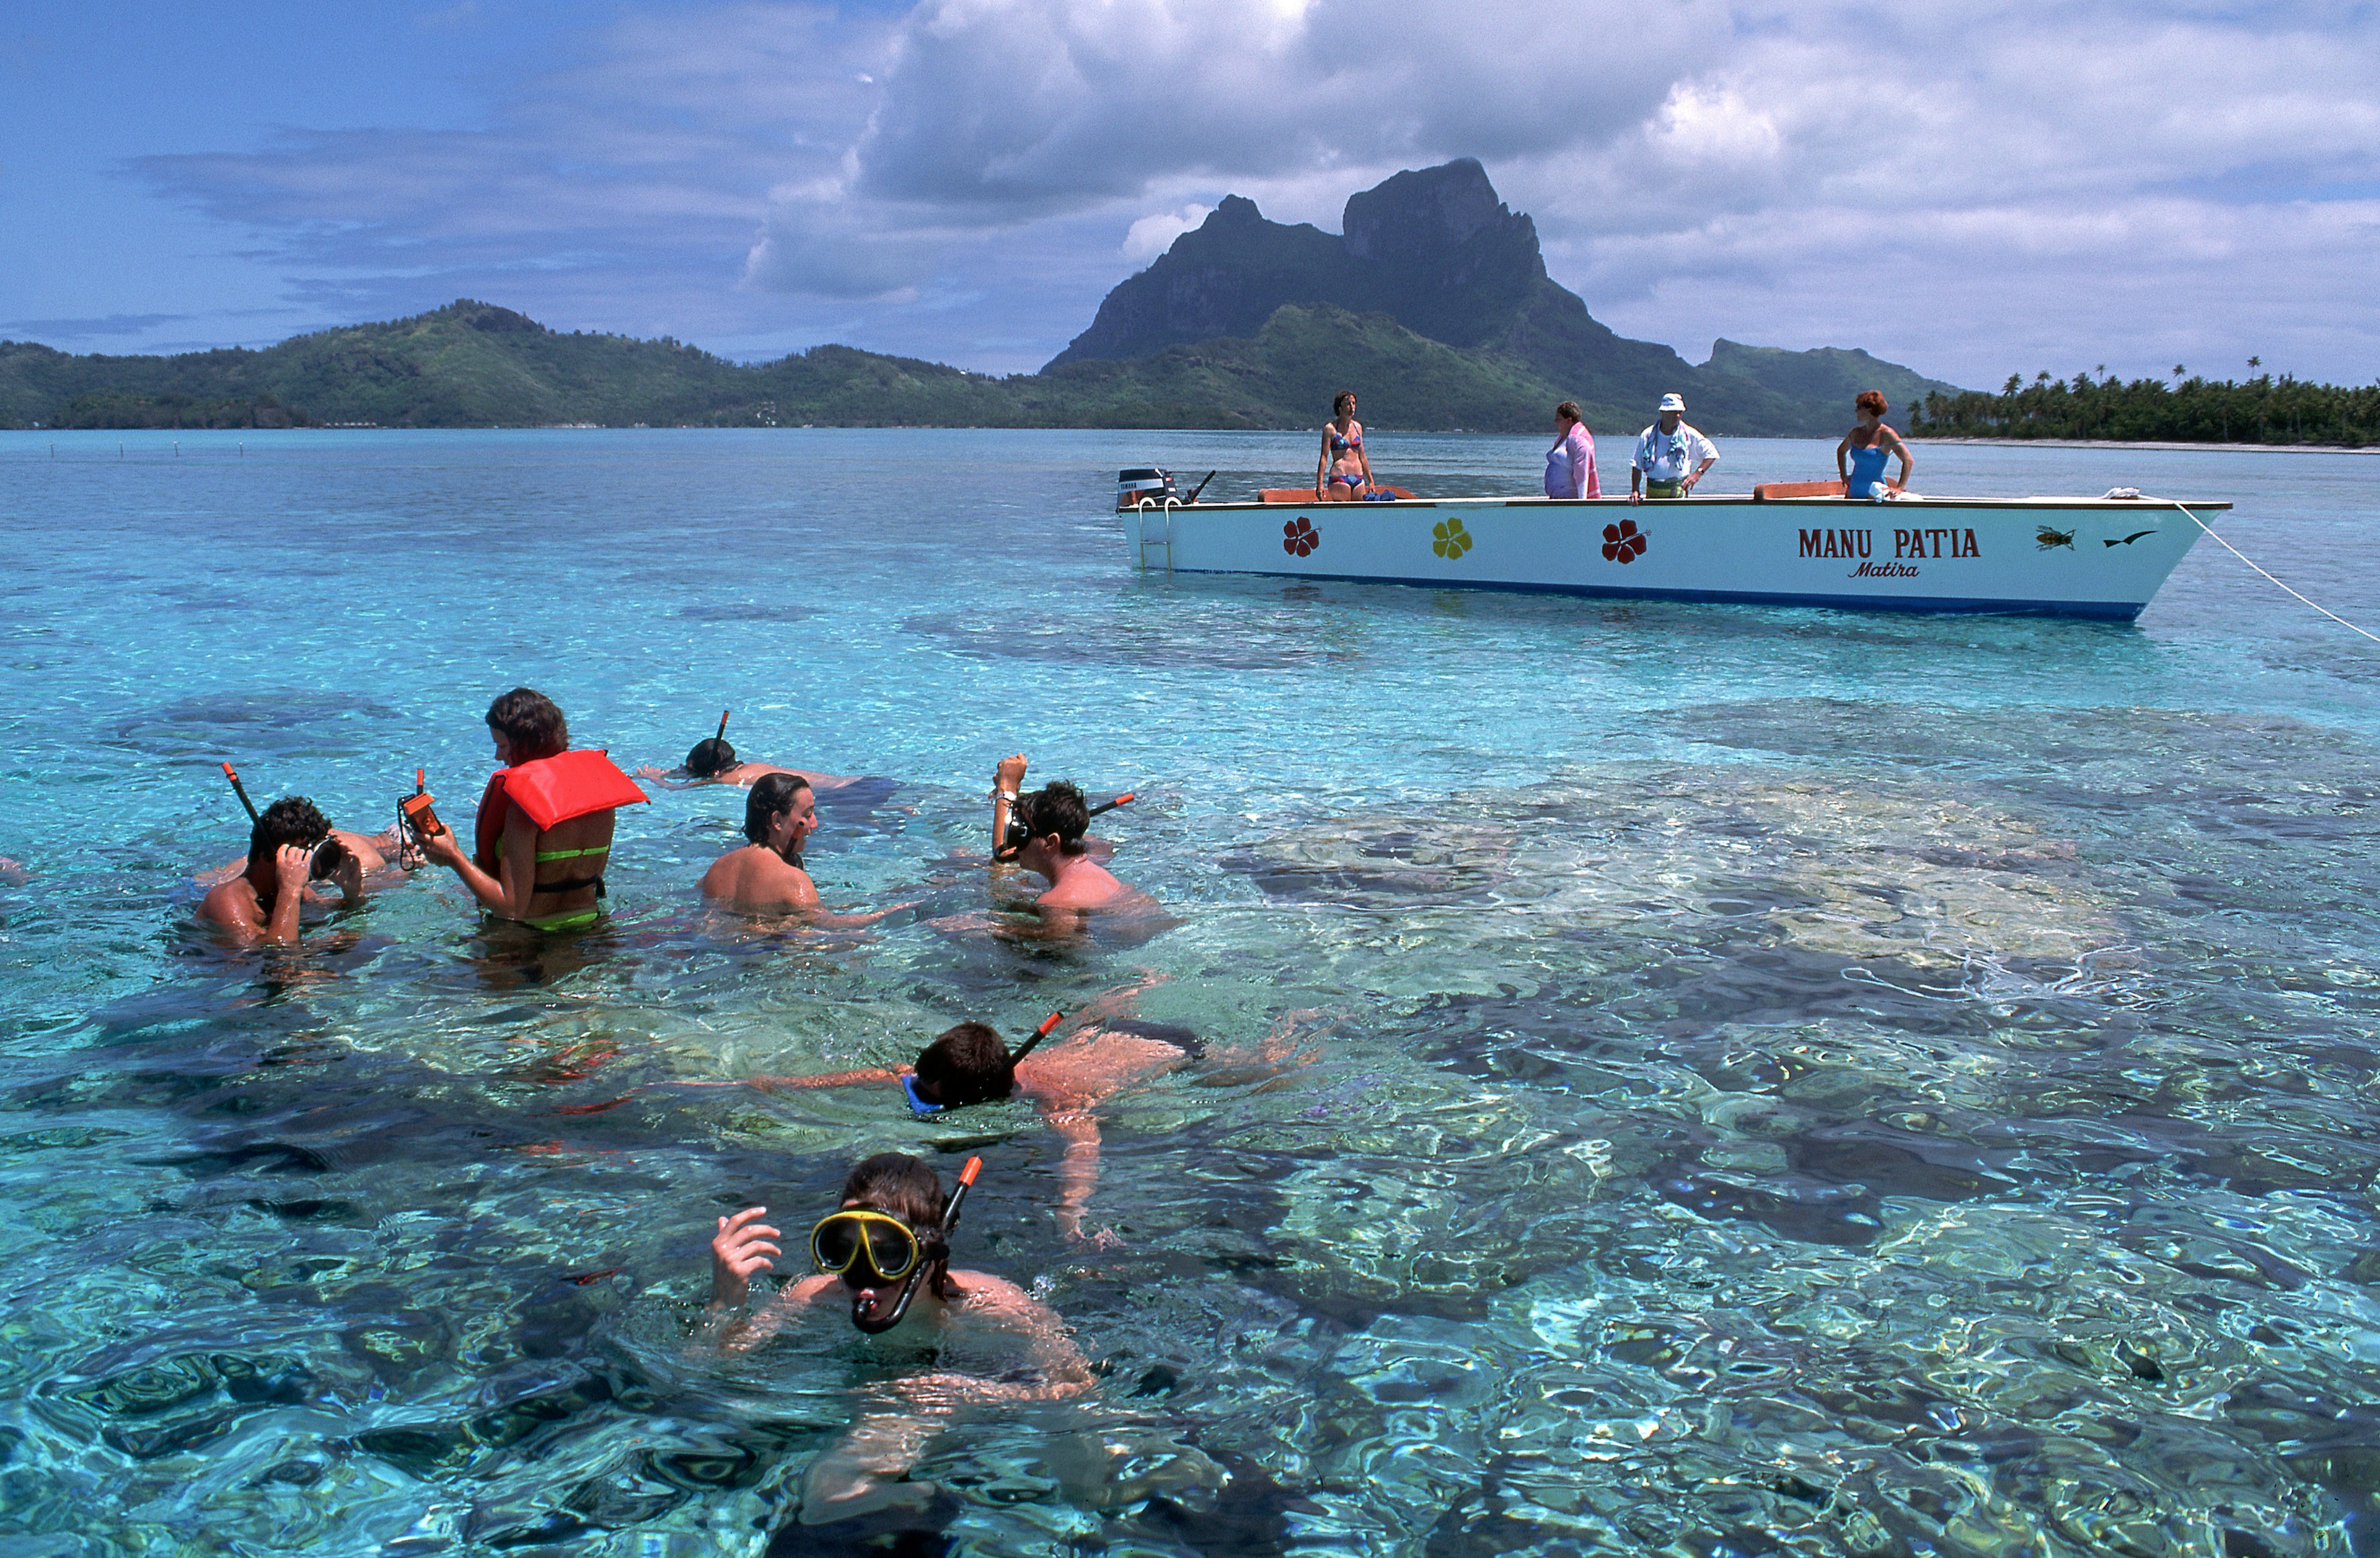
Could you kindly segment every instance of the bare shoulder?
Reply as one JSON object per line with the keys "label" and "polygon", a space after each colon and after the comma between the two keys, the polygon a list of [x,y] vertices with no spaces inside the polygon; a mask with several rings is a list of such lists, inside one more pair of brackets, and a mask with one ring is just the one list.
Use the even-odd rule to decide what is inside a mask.
{"label": "bare shoulder", "polygon": [[206,894],[200,905],[198,913],[200,919],[235,926],[250,926],[259,922],[261,907],[254,889],[243,875],[220,883]]}
{"label": "bare shoulder", "polygon": [[968,1270],[953,1270],[951,1274],[962,1290],[965,1307],[989,1313],[1039,1313],[1046,1308],[1023,1288],[1009,1281],[985,1272]]}

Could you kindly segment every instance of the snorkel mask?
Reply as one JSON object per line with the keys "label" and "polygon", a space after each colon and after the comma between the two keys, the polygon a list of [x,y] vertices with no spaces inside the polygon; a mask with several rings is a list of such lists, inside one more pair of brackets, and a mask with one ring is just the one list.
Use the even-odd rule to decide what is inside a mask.
{"label": "snorkel mask", "polygon": [[[352,853],[334,835],[326,834],[310,848],[311,853],[308,881],[323,881],[333,877]],[[252,826],[261,821],[261,817],[232,764],[225,760],[220,765],[231,787],[249,817]]]}
{"label": "snorkel mask", "polygon": [[[1007,1058],[1005,1068],[1012,1084],[1015,1068],[1031,1051],[1049,1035],[1062,1019],[1062,1012],[1053,1011],[1041,1023],[1026,1041]],[[918,1093],[915,1073],[904,1073],[899,1080],[912,1114],[920,1118],[929,1118],[948,1109],[965,1105],[948,1105],[928,1102]]]}
{"label": "snorkel mask", "polygon": [[[1003,862],[1014,860],[1033,836],[1032,828],[1020,816],[1023,807],[1021,797],[1010,805],[1009,819],[1002,842],[993,852],[993,859]],[[1132,802],[1136,797],[1133,792],[1127,792],[1111,800],[1087,808],[1086,822]]]}
{"label": "snorkel mask", "polygon": [[948,1236],[956,1229],[965,1196],[981,1170],[981,1158],[970,1156],[962,1170],[956,1187],[944,1210],[940,1235],[925,1240],[906,1223],[882,1211],[863,1207],[840,1209],[813,1226],[810,1241],[812,1260],[820,1272],[837,1273],[849,1284],[851,1274],[861,1269],[883,1283],[900,1282],[899,1290],[889,1306],[873,1287],[856,1294],[853,1299],[852,1322],[864,1333],[877,1335],[900,1324],[911,1304],[918,1280],[935,1261],[948,1259]]}

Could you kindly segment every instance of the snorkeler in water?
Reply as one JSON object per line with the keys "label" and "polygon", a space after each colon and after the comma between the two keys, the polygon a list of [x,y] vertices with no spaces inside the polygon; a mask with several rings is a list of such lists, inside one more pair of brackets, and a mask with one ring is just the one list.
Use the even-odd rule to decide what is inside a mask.
{"label": "snorkeler in water", "polygon": [[638,768],[637,775],[665,788],[679,789],[711,784],[724,784],[748,788],[766,776],[781,774],[797,777],[818,791],[834,790],[857,782],[859,776],[843,776],[759,762],[739,761],[734,747],[723,737],[728,716],[723,711],[717,734],[694,745],[679,769],[666,772],[652,764]]}
{"label": "snorkeler in water", "polygon": [[818,923],[836,927],[868,925],[906,904],[864,915],[833,915],[821,912],[821,899],[803,863],[803,843],[819,830],[812,787],[798,774],[782,772],[767,774],[751,786],[746,801],[745,834],[750,842],[716,860],[703,877],[699,890],[706,896],[747,913],[806,912]]}
{"label": "snorkeler in water", "polygon": [[1079,1396],[1094,1389],[1094,1377],[1057,1316],[1014,1284],[983,1272],[951,1269],[949,1239],[981,1160],[969,1159],[955,1194],[947,1198],[931,1167],[902,1153],[880,1153],[854,1166],[844,1184],[839,1206],[810,1228],[807,1254],[816,1272],[789,1284],[755,1309],[749,1306],[751,1280],[782,1255],[781,1231],[763,1223],[763,1205],[719,1218],[711,1248],[710,1309],[722,1345],[747,1350],[847,1298],[851,1322],[864,1333],[930,1339],[955,1326],[986,1326],[1024,1341],[1027,1357],[995,1378],[949,1371],[909,1377],[876,1392],[841,1440],[818,1457],[804,1478],[800,1520],[808,1525],[847,1518],[895,1503],[921,1501],[934,1487],[903,1480],[938,1431],[930,1418],[966,1406],[1019,1404]]}
{"label": "snorkeler in water", "polygon": [[[805,1077],[752,1076],[747,1085],[767,1090],[858,1086],[898,1086],[908,1107],[920,1117],[1022,1095],[1064,1139],[1056,1221],[1066,1237],[1107,1248],[1122,1242],[1111,1229],[1086,1234],[1084,1222],[1099,1180],[1102,1141],[1097,1104],[1208,1058],[1208,1047],[1194,1030],[1178,1025],[1144,1021],[1129,1014],[1137,996],[1160,980],[1153,976],[1103,995],[1076,1016],[1072,1031],[1044,1050],[1042,1043],[1062,1020],[1055,1013],[1012,1053],[994,1029],[977,1021],[963,1022],[944,1031],[921,1052],[912,1068],[856,1070]],[[1245,1050],[1217,1056],[1218,1063],[1249,1065],[1274,1073],[1292,1061],[1291,1040],[1306,1013],[1287,1016],[1252,1054]]]}
{"label": "snorkeler in water", "polygon": [[[221,927],[240,943],[269,942],[287,945],[298,941],[299,916],[314,882],[322,881],[339,889],[341,907],[360,906],[366,865],[358,850],[345,843],[313,802],[305,797],[285,797],[269,804],[254,821],[245,869],[209,890],[197,910],[200,920]],[[381,863],[374,850],[371,863]]]}
{"label": "snorkeler in water", "polygon": [[[1067,1238],[1084,1240],[1084,1217],[1098,1183],[1101,1147],[1100,1128],[1092,1106],[1128,1088],[1153,1080],[1204,1056],[1204,1046],[1190,1029],[1128,1020],[1085,1023],[1064,1041],[1042,1052],[1037,1047],[1060,1020],[1055,1014],[1013,1054],[989,1025],[963,1021],[937,1037],[918,1056],[913,1068],[856,1070],[808,1077],[752,1077],[747,1085],[766,1090],[857,1086],[899,1086],[910,1108],[920,1116],[1023,1094],[1066,1142],[1059,1172],[1061,1197],[1055,1218]],[[1107,1230],[1087,1236],[1101,1248],[1120,1242]]]}
{"label": "snorkeler in water", "polygon": [[[1035,899],[1036,907],[1047,909],[1111,909],[1151,906],[1148,896],[1119,880],[1097,862],[1086,835],[1092,810],[1078,786],[1062,780],[1027,794],[1020,789],[1028,761],[1019,753],[999,762],[991,793],[993,860],[1016,864],[1041,876],[1051,884]],[[1023,837],[1013,839],[1012,821],[1022,824]]]}

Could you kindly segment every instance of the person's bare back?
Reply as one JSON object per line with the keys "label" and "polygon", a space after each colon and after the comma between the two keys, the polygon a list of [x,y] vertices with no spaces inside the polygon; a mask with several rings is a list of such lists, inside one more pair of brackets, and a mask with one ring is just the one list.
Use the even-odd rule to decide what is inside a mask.
{"label": "person's bare back", "polygon": [[759,913],[816,909],[821,902],[812,881],[805,870],[789,862],[776,850],[763,844],[750,844],[717,859],[703,877],[699,889],[706,897],[720,900],[740,910]]}

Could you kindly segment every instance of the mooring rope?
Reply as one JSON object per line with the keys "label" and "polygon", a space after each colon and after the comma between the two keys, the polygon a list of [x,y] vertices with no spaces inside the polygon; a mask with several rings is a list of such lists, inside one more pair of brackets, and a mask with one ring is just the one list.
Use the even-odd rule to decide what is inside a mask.
{"label": "mooring rope", "polygon": [[2374,642],[2380,643],[2380,637],[2350,622],[2309,598],[2278,578],[2243,554],[2178,500],[2166,500],[2190,518],[2205,533],[2252,569],[2286,592],[2322,615]]}

